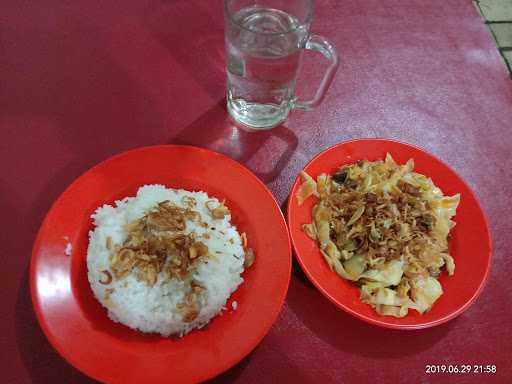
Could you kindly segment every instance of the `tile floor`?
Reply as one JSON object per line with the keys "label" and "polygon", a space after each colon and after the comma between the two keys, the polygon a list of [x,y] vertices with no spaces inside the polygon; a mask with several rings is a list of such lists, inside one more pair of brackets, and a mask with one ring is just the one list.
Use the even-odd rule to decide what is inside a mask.
{"label": "tile floor", "polygon": [[512,0],[475,0],[475,5],[485,20],[495,40],[507,66],[512,78]]}

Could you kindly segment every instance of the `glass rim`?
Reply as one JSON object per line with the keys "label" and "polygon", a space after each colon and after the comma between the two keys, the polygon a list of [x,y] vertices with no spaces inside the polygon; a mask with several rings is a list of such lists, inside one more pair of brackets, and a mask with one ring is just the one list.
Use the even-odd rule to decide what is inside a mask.
{"label": "glass rim", "polygon": [[255,31],[242,25],[234,19],[232,14],[229,9],[229,3],[234,0],[224,0],[224,12],[229,21],[238,27],[244,30],[257,34],[272,36],[283,35],[296,32],[305,26],[309,25],[311,21],[312,15],[312,0],[305,0],[307,5],[307,12],[303,22],[302,22],[295,27],[285,32],[265,32]]}

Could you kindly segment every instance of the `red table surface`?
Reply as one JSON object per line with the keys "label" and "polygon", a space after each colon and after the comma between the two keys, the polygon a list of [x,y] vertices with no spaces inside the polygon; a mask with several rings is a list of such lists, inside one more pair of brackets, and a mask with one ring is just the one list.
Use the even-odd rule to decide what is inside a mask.
{"label": "red table surface", "polygon": [[[142,1],[16,1],[4,1],[0,7],[0,192],[2,277],[0,281],[1,381],[9,383],[89,383],[94,382],[67,364],[49,345],[36,322],[29,296],[27,270],[36,231],[55,198],[82,172],[113,154],[135,147],[163,143],[185,143],[220,151],[248,166],[264,180],[282,206],[298,171],[318,152],[338,142],[359,137],[391,137],[423,147],[451,165],[473,187],[489,218],[494,244],[493,264],[488,284],[477,302],[460,317],[436,328],[410,332],[393,331],[370,326],[336,309],[309,283],[296,265],[285,305],[275,325],[254,352],[214,382],[262,383],[273,382],[321,383],[349,383],[512,382],[511,282],[512,230],[511,209],[512,85],[490,35],[469,0],[404,0],[316,1],[312,31],[329,37],[341,53],[341,66],[325,101],[315,112],[295,112],[284,125],[266,133],[248,134],[233,127],[225,112],[222,4],[220,0]],[[426,375],[425,364],[496,364],[496,375]],[[321,58],[308,53],[301,79],[300,93],[312,93],[324,64]]]}

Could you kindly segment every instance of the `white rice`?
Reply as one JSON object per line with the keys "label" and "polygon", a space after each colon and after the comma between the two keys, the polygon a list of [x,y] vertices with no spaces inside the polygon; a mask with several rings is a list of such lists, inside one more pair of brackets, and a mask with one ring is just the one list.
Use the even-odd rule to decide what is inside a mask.
{"label": "white rice", "polygon": [[[175,335],[183,335],[195,328],[201,328],[224,308],[229,297],[243,281],[240,275],[243,271],[244,253],[241,238],[235,227],[230,224],[231,216],[227,215],[224,219],[213,219],[205,205],[205,201],[212,200],[219,204],[218,200],[209,196],[203,192],[191,192],[183,190],[168,189],[161,185],[146,185],[138,189],[136,197],[129,197],[115,202],[115,206],[105,205],[97,209],[92,216],[96,228],[90,232],[87,259],[89,282],[96,297],[108,310],[108,315],[113,321],[122,323],[131,328],[150,333],[159,333],[164,336]],[[207,232],[210,238],[200,239],[208,248],[211,255],[206,262],[201,262],[192,277],[205,289],[199,298],[201,306],[200,312],[196,319],[188,323],[183,321],[182,314],[176,309],[176,304],[183,302],[187,292],[183,281],[168,278],[166,272],[159,272],[157,283],[151,288],[145,281],[138,281],[132,273],[121,280],[113,279],[112,284],[104,285],[98,282],[105,278],[101,271],[109,269],[109,252],[106,247],[107,237],[111,237],[114,246],[120,245],[126,240],[126,234],[123,229],[124,225],[140,218],[160,202],[168,200],[175,205],[186,208],[182,201],[185,196],[193,197],[198,203],[192,209],[200,213],[203,221],[208,223],[208,228],[201,227],[198,223],[188,220],[184,234],[195,232],[198,237]],[[105,301],[105,290],[114,288],[109,298]]]}

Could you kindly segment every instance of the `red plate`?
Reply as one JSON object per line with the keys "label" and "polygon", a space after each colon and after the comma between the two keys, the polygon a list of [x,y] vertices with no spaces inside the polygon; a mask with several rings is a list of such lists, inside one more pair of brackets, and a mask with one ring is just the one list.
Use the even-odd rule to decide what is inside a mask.
{"label": "red plate", "polygon": [[[291,248],[285,220],[273,196],[261,181],[242,165],[220,154],[195,147],[167,145],[136,149],[116,156],[92,168],[76,180],[57,200],[47,215],[39,231],[33,250],[30,276],[33,305],[42,328],[52,344],[67,361],[86,374],[104,382],[140,383],[198,382],[213,377],[234,365],[252,350],[266,334],[275,320],[283,303],[289,283],[291,267]],[[228,304],[228,310],[215,318],[204,330],[194,331],[180,339],[171,339],[139,333],[108,319],[106,310],[95,300],[87,280],[86,251],[88,240],[88,231],[92,229],[90,215],[101,205],[126,196],[133,196],[140,185],[158,183],[171,187],[205,191],[220,199],[224,199],[231,210],[234,223],[241,232],[246,232],[251,246],[256,252],[256,262],[243,275],[245,281],[232,296]],[[68,237],[73,247],[72,257],[64,255]],[[231,300],[238,301],[237,311],[231,310]]]}
{"label": "red plate", "polygon": [[324,172],[332,173],[344,164],[350,164],[362,159],[373,161],[381,159],[389,152],[399,164],[405,163],[409,158],[413,158],[415,163],[415,171],[431,177],[434,183],[441,188],[445,195],[461,194],[461,200],[454,220],[457,224],[451,233],[450,252],[455,259],[456,267],[454,276],[449,277],[444,271],[440,278],[444,293],[436,302],[431,310],[423,315],[410,309],[408,316],[400,319],[387,316],[381,317],[368,305],[361,302],[359,298],[359,288],[341,278],[331,271],[323,259],[316,244],[302,230],[302,224],[311,222],[311,210],[316,199],[310,197],[302,206],[298,206],[296,196],[300,183],[299,177],[295,182],[289,198],[287,214],[290,233],[296,257],[306,274],[316,287],[334,304],[354,316],[367,322],[388,328],[403,329],[417,329],[435,326],[454,318],[468,308],[474,301],[482,290],[488,275],[491,259],[491,239],[486,218],[477,199],[467,184],[456,173],[440,160],[419,148],[396,141],[380,139],[364,139],[341,143],[322,152],[307,164],[304,170],[314,178]]}

